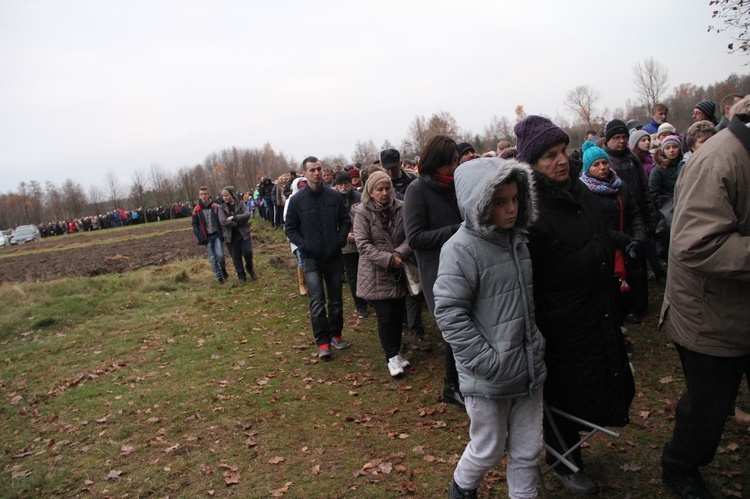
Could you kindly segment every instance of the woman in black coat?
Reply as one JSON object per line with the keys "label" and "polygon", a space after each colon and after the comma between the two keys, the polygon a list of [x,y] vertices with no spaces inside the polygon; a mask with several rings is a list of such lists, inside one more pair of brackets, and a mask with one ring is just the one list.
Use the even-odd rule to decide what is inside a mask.
{"label": "woman in black coat", "polygon": [[[434,297],[432,288],[436,280],[441,246],[457,231],[462,221],[456,198],[453,174],[458,165],[458,148],[456,142],[448,136],[438,135],[428,141],[421,153],[418,167],[420,176],[408,186],[404,199],[404,223],[408,244],[415,251],[423,292],[430,312],[434,315]],[[445,342],[445,372],[443,401],[464,406],[463,397],[459,391],[458,376],[452,350]]]}
{"label": "woman in black coat", "polygon": [[[529,228],[529,247],[532,261],[536,322],[547,342],[545,358],[548,374],[544,389],[545,403],[595,424],[622,426],[628,423],[628,409],[634,393],[634,386],[621,334],[611,317],[614,283],[613,270],[614,248],[603,218],[601,206],[595,195],[571,174],[566,149],[570,139],[565,132],[547,119],[539,116],[529,116],[516,125],[518,159],[531,164],[536,186],[539,216]],[[580,447],[568,457],[581,469],[576,474],[562,464],[556,465],[555,472],[568,490],[583,493],[596,492],[596,486],[584,472]],[[580,425],[555,414],[554,419],[565,445],[556,438],[549,421],[545,418],[544,434],[546,443],[562,454],[565,448],[573,446],[579,438]],[[548,453],[547,462],[551,465],[557,460]]]}
{"label": "woman in black coat", "polygon": [[583,144],[583,166],[580,179],[587,188],[596,195],[602,206],[603,217],[615,247],[615,259],[614,272],[620,284],[619,288],[621,292],[615,292],[616,315],[617,324],[621,325],[624,321],[630,323],[638,323],[645,314],[647,307],[647,294],[639,287],[646,282],[645,269],[645,245],[647,234],[643,218],[636,202],[629,188],[610,167],[608,154],[592,142],[588,141]]}

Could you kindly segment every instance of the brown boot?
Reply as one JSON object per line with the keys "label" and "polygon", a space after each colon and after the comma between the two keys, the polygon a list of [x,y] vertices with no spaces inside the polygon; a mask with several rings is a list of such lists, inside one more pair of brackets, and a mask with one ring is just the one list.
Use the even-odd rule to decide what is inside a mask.
{"label": "brown boot", "polygon": [[308,292],[305,280],[304,272],[302,268],[298,267],[297,268],[297,273],[299,288],[299,292],[301,296],[305,296],[309,293]]}

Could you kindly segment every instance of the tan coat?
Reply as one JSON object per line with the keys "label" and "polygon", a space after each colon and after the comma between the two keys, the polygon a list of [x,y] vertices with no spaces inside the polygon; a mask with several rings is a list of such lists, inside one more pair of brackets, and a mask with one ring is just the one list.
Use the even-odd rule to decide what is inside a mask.
{"label": "tan coat", "polygon": [[750,131],[737,117],[729,127],[710,139],[698,149],[682,169],[675,189],[674,210],[667,283],[661,315],[661,324],[668,318],[667,334],[677,343],[691,350],[708,355],[724,357],[740,356],[750,353]]}
{"label": "tan coat", "polygon": [[[393,299],[405,297],[407,293],[405,285],[397,279],[397,275],[390,267],[394,254],[399,254],[403,260],[413,254],[406,241],[403,222],[403,203],[395,198],[392,210],[393,221],[390,235],[396,252],[391,250],[384,235],[384,228],[376,212],[363,202],[355,206],[356,216],[354,220],[354,233],[356,245],[360,255],[357,276],[357,296],[367,300],[378,300]],[[406,278],[401,275],[400,279]]]}

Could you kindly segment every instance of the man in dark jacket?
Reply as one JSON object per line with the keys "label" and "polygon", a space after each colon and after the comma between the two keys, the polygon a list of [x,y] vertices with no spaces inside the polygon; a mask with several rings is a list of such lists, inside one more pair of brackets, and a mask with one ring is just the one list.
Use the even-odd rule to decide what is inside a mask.
{"label": "man in dark jacket", "polygon": [[[342,248],[346,245],[351,226],[351,221],[349,213],[340,194],[334,190],[323,186],[321,162],[315,157],[311,156],[303,160],[302,164],[307,180],[307,187],[289,198],[285,226],[285,232],[290,241],[296,245],[301,255],[310,304],[310,310],[313,333],[319,349],[318,356],[326,361],[331,358],[331,345],[338,349],[348,348],[349,344],[342,339],[343,321],[343,297],[342,292],[343,270]],[[328,315],[326,315],[326,293],[328,297]]]}
{"label": "man in dark jacket", "polygon": [[192,213],[192,225],[194,234],[197,240],[197,244],[206,246],[209,261],[219,284],[223,284],[228,277],[223,249],[222,229],[219,221],[218,212],[219,208],[212,200],[206,186],[199,187],[199,200]]}

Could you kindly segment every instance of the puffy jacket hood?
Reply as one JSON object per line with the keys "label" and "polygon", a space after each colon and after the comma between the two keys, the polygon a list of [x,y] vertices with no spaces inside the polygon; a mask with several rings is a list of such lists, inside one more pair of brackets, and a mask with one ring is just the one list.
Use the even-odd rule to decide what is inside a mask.
{"label": "puffy jacket hood", "polygon": [[491,202],[495,189],[505,181],[511,179],[517,183],[519,200],[518,214],[516,227],[526,229],[536,218],[536,193],[530,166],[512,159],[506,160],[498,158],[478,158],[461,164],[455,171],[455,183],[457,199],[460,211],[466,227],[486,235],[493,232],[497,229],[491,222]]}

